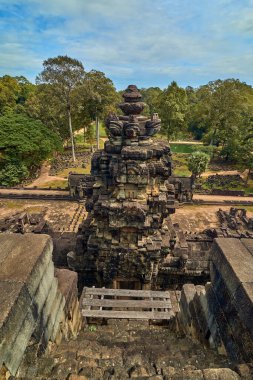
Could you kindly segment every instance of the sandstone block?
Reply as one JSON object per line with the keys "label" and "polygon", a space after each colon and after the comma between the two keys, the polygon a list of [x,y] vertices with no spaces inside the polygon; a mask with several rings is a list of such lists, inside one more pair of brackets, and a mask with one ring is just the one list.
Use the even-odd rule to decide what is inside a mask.
{"label": "sandstone block", "polygon": [[[248,283],[252,282],[252,277],[253,263],[252,256],[247,248],[241,243],[239,239],[235,239],[231,238],[227,239],[219,238],[215,239],[214,248],[212,252],[211,260],[219,270],[219,274],[220,273],[231,295],[234,295],[235,291],[241,283]],[[211,273],[211,280],[213,284],[214,282],[212,276],[212,271]]]}
{"label": "sandstone block", "polygon": [[237,373],[228,368],[218,368],[214,369],[205,369],[203,370],[204,380],[239,380],[239,377]]}

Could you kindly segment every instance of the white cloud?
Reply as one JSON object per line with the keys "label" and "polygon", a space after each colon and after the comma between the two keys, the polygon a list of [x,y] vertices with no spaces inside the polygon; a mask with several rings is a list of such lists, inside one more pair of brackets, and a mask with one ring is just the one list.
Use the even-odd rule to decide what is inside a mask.
{"label": "white cloud", "polygon": [[232,0],[203,0],[200,4],[199,0],[159,0],[155,1],[147,0],[71,0],[27,0],[21,5],[19,0],[0,0],[0,8],[4,9],[9,18],[3,17],[0,26],[2,41],[0,48],[1,73],[4,74],[8,69],[34,72],[39,71],[43,59],[60,54],[66,54],[82,60],[87,69],[95,68],[103,71],[118,83],[137,78],[150,85],[160,83],[167,85],[173,78],[182,83],[188,80],[192,84],[222,76],[241,76],[243,80],[250,81],[253,61],[251,33],[252,31],[253,12],[250,7],[252,1],[236,2]]}

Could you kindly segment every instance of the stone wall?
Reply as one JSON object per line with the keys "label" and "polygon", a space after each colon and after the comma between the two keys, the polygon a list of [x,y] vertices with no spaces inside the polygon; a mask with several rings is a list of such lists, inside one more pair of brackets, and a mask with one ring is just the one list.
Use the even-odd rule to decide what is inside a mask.
{"label": "stone wall", "polygon": [[181,296],[180,307],[181,311],[179,321],[181,327],[186,333],[191,335],[200,340],[205,344],[217,349],[221,352],[225,352],[234,363],[249,363],[253,361],[253,254],[253,239],[246,239],[220,238],[215,240],[211,254],[211,267],[210,271],[211,279],[211,283],[206,284],[206,286],[195,286],[191,284],[184,285]]}
{"label": "stone wall", "polygon": [[67,270],[67,272],[57,271],[55,276],[52,255],[53,246],[51,238],[46,235],[24,234],[0,234],[0,303],[1,307],[0,320],[0,368],[15,376],[22,361],[32,360],[44,353],[51,343],[59,343],[63,335],[67,338],[71,335],[75,335],[80,327],[80,314],[77,307],[77,277],[75,273]]}

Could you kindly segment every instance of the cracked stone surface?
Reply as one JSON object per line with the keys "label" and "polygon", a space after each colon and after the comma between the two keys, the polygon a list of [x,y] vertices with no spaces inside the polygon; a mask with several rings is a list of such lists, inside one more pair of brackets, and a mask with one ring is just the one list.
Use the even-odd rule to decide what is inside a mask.
{"label": "cracked stone surface", "polygon": [[[150,325],[146,322],[142,322],[118,320],[109,320],[107,325],[87,325],[79,335],[77,339],[62,343],[50,356],[39,359],[37,363],[31,363],[30,371],[33,370],[33,379],[78,380],[121,380],[130,379],[142,380],[146,379],[155,380],[180,380],[184,379],[205,380],[236,380],[240,377],[229,368],[230,364],[224,356],[219,355],[214,351],[204,349],[202,345],[172,331],[171,326],[162,326]],[[23,377],[24,380],[30,377]]]}

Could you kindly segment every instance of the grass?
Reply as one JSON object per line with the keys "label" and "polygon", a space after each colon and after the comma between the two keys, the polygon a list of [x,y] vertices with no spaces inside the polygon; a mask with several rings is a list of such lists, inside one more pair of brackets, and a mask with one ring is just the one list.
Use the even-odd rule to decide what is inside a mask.
{"label": "grass", "polygon": [[244,208],[248,211],[253,213],[253,206],[243,206],[243,208]]}
{"label": "grass", "polygon": [[26,212],[31,213],[38,213],[43,211],[44,206],[40,205],[42,206],[32,206],[28,205],[25,210]]}
{"label": "grass", "polygon": [[91,163],[88,164],[87,163],[85,168],[81,167],[71,168],[62,169],[64,170],[61,171],[57,173],[57,176],[63,177],[67,179],[70,172],[81,174],[90,174],[91,167]]}
{"label": "grass", "polygon": [[191,173],[188,169],[187,163],[188,155],[186,154],[178,153],[174,153],[173,156],[174,167],[173,171],[173,175],[181,177],[188,177],[192,174]]}
{"label": "grass", "polygon": [[101,138],[106,138],[107,136],[104,124],[100,122],[99,127],[99,134]]}
{"label": "grass", "polygon": [[17,201],[11,200],[1,200],[0,203],[0,207],[3,206],[7,208],[8,209],[19,209],[23,208],[24,204]]}
{"label": "grass", "polygon": [[74,172],[80,174],[86,174],[87,170],[87,168],[79,167],[75,167],[77,168],[68,168],[64,169],[61,171],[57,173],[57,177],[58,176],[62,177],[67,178],[70,172]]}
{"label": "grass", "polygon": [[253,179],[249,179],[251,180],[248,180],[248,184],[246,188],[245,186],[245,195],[249,194],[253,194]]}
{"label": "grass", "polygon": [[191,153],[194,151],[196,151],[196,144],[191,144],[175,143],[171,142],[170,145],[170,146],[172,153],[190,154]]}
{"label": "grass", "polygon": [[57,188],[65,190],[68,189],[68,181],[66,180],[57,180],[53,181],[46,182],[42,185],[39,186],[42,188],[44,188],[59,189]]}

